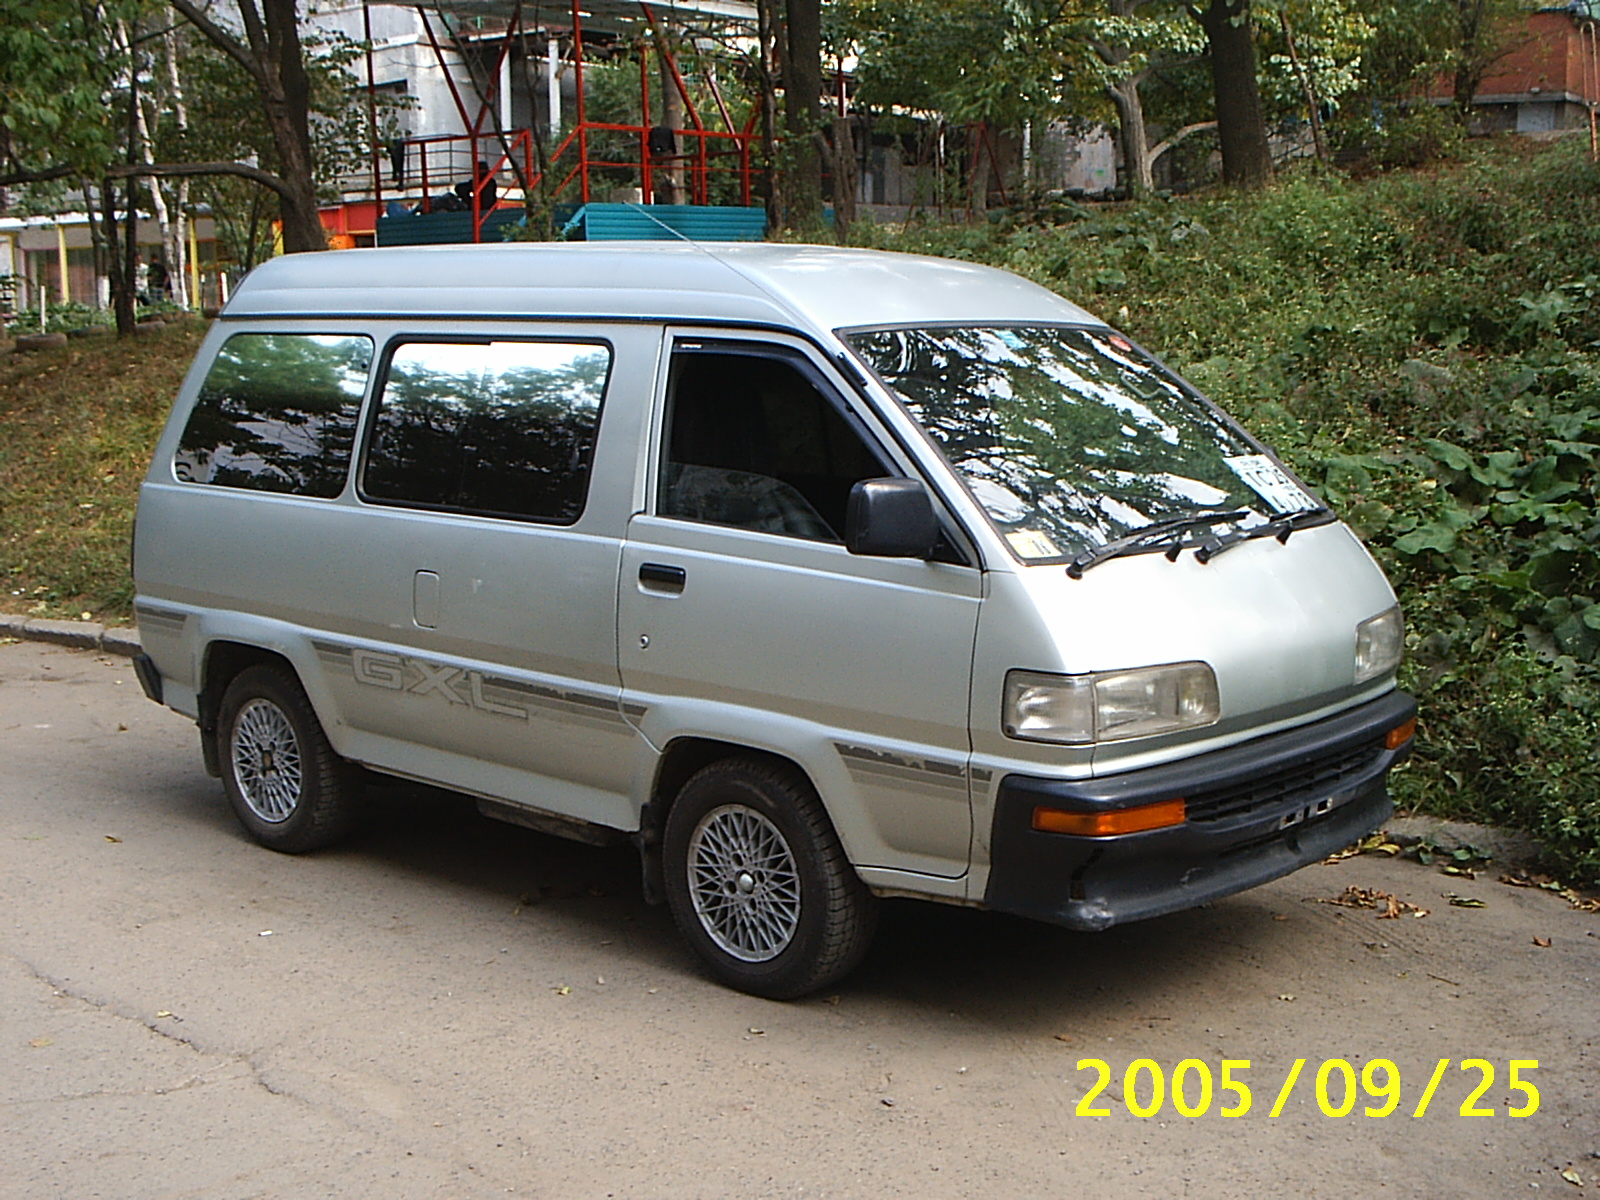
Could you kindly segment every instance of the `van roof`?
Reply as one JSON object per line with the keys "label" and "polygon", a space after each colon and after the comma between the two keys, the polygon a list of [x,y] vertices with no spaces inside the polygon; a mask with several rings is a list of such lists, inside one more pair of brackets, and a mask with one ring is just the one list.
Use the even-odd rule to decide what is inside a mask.
{"label": "van roof", "polygon": [[1057,322],[1101,325],[1100,320],[1044,288],[1008,272],[964,262],[913,255],[802,244],[605,242],[597,243],[514,243],[349,250],[282,256],[256,267],[236,289],[224,317],[301,316],[362,316],[559,317],[703,321],[790,326],[818,331],[903,324]]}

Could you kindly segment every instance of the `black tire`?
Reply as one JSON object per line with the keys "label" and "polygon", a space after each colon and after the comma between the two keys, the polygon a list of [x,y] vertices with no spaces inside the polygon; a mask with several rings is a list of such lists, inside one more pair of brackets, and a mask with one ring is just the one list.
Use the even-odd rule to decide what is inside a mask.
{"label": "black tire", "polygon": [[666,897],[680,931],[715,978],[740,991],[775,999],[795,999],[843,978],[861,961],[876,928],[877,902],[851,866],[817,795],[802,774],[782,764],[736,757],[713,763],[689,778],[668,813],[663,844]]}
{"label": "black tire", "polygon": [[300,684],[290,670],[261,663],[241,671],[228,685],[220,704],[216,738],[224,788],[236,815],[248,833],[263,846],[285,853],[301,853],[331,845],[348,831],[356,818],[359,783],[355,770],[334,752]]}

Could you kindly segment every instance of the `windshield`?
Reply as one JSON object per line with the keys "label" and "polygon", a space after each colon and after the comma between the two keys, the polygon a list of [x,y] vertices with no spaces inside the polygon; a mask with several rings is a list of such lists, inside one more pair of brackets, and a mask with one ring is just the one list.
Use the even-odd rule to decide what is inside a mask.
{"label": "windshield", "polygon": [[1276,463],[1217,416],[1200,398],[1160,365],[1110,330],[1044,326],[867,331],[845,336],[940,446],[1019,558],[1029,562],[1065,560],[1162,522],[1172,522],[1175,538],[1205,532],[1205,523],[1184,521],[1215,513],[1238,529],[1257,525],[1278,516],[1320,507]]}

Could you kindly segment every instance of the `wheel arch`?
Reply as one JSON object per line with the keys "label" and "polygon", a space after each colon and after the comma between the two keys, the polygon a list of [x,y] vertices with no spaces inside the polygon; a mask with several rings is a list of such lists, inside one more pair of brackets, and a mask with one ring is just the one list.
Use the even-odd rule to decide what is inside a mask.
{"label": "wheel arch", "polygon": [[200,687],[198,694],[198,721],[206,770],[212,777],[221,777],[221,766],[215,737],[222,697],[232,680],[245,669],[257,665],[279,666],[304,687],[304,683],[292,661],[282,653],[246,643],[220,639],[207,643],[201,655]]}
{"label": "wheel arch", "polygon": [[813,790],[827,814],[827,804],[812,774],[795,758],[748,744],[697,735],[683,735],[670,740],[659,756],[649,797],[640,814],[640,828],[633,838],[641,853],[646,901],[653,905],[664,903],[662,864],[662,841],[668,815],[682,788],[695,774],[714,763],[728,759],[741,758],[764,762],[792,770]]}

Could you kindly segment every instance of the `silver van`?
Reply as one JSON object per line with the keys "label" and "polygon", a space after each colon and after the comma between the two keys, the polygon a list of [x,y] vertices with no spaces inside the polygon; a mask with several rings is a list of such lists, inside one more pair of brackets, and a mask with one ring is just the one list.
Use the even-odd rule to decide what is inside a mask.
{"label": "silver van", "polygon": [[141,681],[149,697],[197,720],[205,759],[252,837],[291,853],[327,845],[351,825],[370,771],[470,793],[491,816],[589,842],[631,839],[642,855],[645,896],[664,901],[714,977],[753,994],[793,998],[842,977],[868,949],[878,896],[907,896],[1000,910],[1088,931],[1187,908],[1291,872],[1375,829],[1390,812],[1385,773],[1411,749],[1416,706],[1395,688],[1404,630],[1393,592],[1356,537],[1262,445],[1148,354],[1089,313],[1012,274],[954,261],[807,246],[595,243],[421,248],[293,255],[256,268],[216,322],[182,389],[141,494],[134,542]]}

